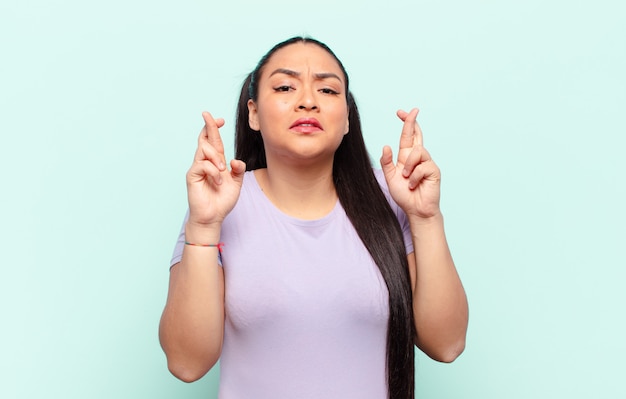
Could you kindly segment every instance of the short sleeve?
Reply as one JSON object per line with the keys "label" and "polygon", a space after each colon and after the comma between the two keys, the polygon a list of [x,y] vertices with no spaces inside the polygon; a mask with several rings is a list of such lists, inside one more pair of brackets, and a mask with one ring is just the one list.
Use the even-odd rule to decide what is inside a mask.
{"label": "short sleeve", "polygon": [[391,208],[396,215],[401,228],[407,255],[415,251],[414,249],[410,227],[408,218],[403,210],[395,202],[391,196],[385,179],[382,170],[378,169],[374,169],[375,176]]}
{"label": "short sleeve", "polygon": [[[189,210],[187,210],[179,233],[170,262],[170,268],[181,261],[184,247],[185,243],[185,226],[189,217]],[[218,254],[218,264],[221,265],[221,256],[222,255]]]}
{"label": "short sleeve", "polygon": [[177,239],[174,249],[170,263],[170,268],[177,263],[181,262],[184,247],[185,237],[185,226],[189,216],[189,211],[187,210],[180,230]]}

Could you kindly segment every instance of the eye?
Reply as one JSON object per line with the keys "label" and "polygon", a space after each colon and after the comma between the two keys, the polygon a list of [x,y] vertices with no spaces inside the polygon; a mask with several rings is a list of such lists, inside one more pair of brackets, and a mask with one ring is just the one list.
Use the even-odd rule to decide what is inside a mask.
{"label": "eye", "polygon": [[291,90],[293,88],[290,86],[286,85],[282,85],[274,88],[275,91],[278,92],[286,92]]}
{"label": "eye", "polygon": [[330,88],[323,88],[319,90],[321,93],[326,94],[336,95],[339,94],[337,91]]}

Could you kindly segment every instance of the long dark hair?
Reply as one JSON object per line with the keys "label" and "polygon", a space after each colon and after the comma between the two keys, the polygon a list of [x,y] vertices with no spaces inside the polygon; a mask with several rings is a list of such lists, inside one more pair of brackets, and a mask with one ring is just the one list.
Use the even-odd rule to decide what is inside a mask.
{"label": "long dark hair", "polygon": [[349,132],[344,137],[334,156],[333,178],[339,200],[347,215],[373,259],[378,266],[387,286],[389,294],[389,317],[387,335],[387,374],[389,399],[414,399],[414,346],[415,331],[412,307],[412,293],[405,246],[402,233],[396,216],[389,205],[374,175],[371,162],[363,139],[359,114],[355,100],[348,86],[348,76],[341,62],[328,46],[312,38],[294,37],[276,45],[262,57],[254,70],[248,75],[243,84],[237,110],[235,145],[235,157],[246,162],[246,170],[252,170],[267,167],[264,145],[261,135],[251,129],[248,122],[248,99],[257,100],[258,84],[263,68],[269,59],[277,50],[294,43],[312,43],[322,48],[334,57],[344,74],[346,97],[349,113]]}

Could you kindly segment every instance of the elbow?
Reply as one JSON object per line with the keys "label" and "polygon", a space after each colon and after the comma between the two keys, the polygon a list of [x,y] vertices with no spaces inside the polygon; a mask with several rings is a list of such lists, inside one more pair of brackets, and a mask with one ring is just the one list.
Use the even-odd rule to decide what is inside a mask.
{"label": "elbow", "polygon": [[431,356],[430,357],[437,361],[444,363],[451,363],[457,359],[463,352],[465,348],[465,339],[461,339],[453,344],[447,345],[447,346]]}
{"label": "elbow", "polygon": [[171,374],[180,380],[184,382],[189,383],[196,381],[203,377],[213,366],[215,362],[207,364],[197,365],[192,365],[185,362],[176,361],[172,361],[168,359],[168,368]]}
{"label": "elbow", "polygon": [[455,341],[445,343],[441,342],[437,343],[431,342],[428,345],[426,342],[417,340],[416,345],[421,351],[433,360],[443,363],[451,363],[457,359],[463,352],[465,348],[465,336]]}
{"label": "elbow", "polygon": [[171,338],[162,328],[159,335],[161,346],[165,354],[168,369],[173,376],[184,382],[189,383],[196,381],[203,377],[218,361],[221,355],[221,339],[212,345],[192,345],[185,347],[180,345],[180,341],[187,342],[184,337],[175,339]]}
{"label": "elbow", "polygon": [[178,379],[184,382],[189,383],[199,380],[213,368],[220,358],[221,351],[205,352],[196,349],[196,353],[192,355],[187,351],[182,352],[172,351],[165,351],[167,362],[167,366],[170,373]]}

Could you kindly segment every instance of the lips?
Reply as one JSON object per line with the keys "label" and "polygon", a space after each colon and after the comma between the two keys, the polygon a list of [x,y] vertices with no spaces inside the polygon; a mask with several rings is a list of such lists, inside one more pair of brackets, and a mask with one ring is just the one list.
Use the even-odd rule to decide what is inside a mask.
{"label": "lips", "polygon": [[290,127],[290,129],[303,133],[309,133],[317,131],[323,130],[321,125],[317,119],[313,118],[300,118],[293,123]]}

